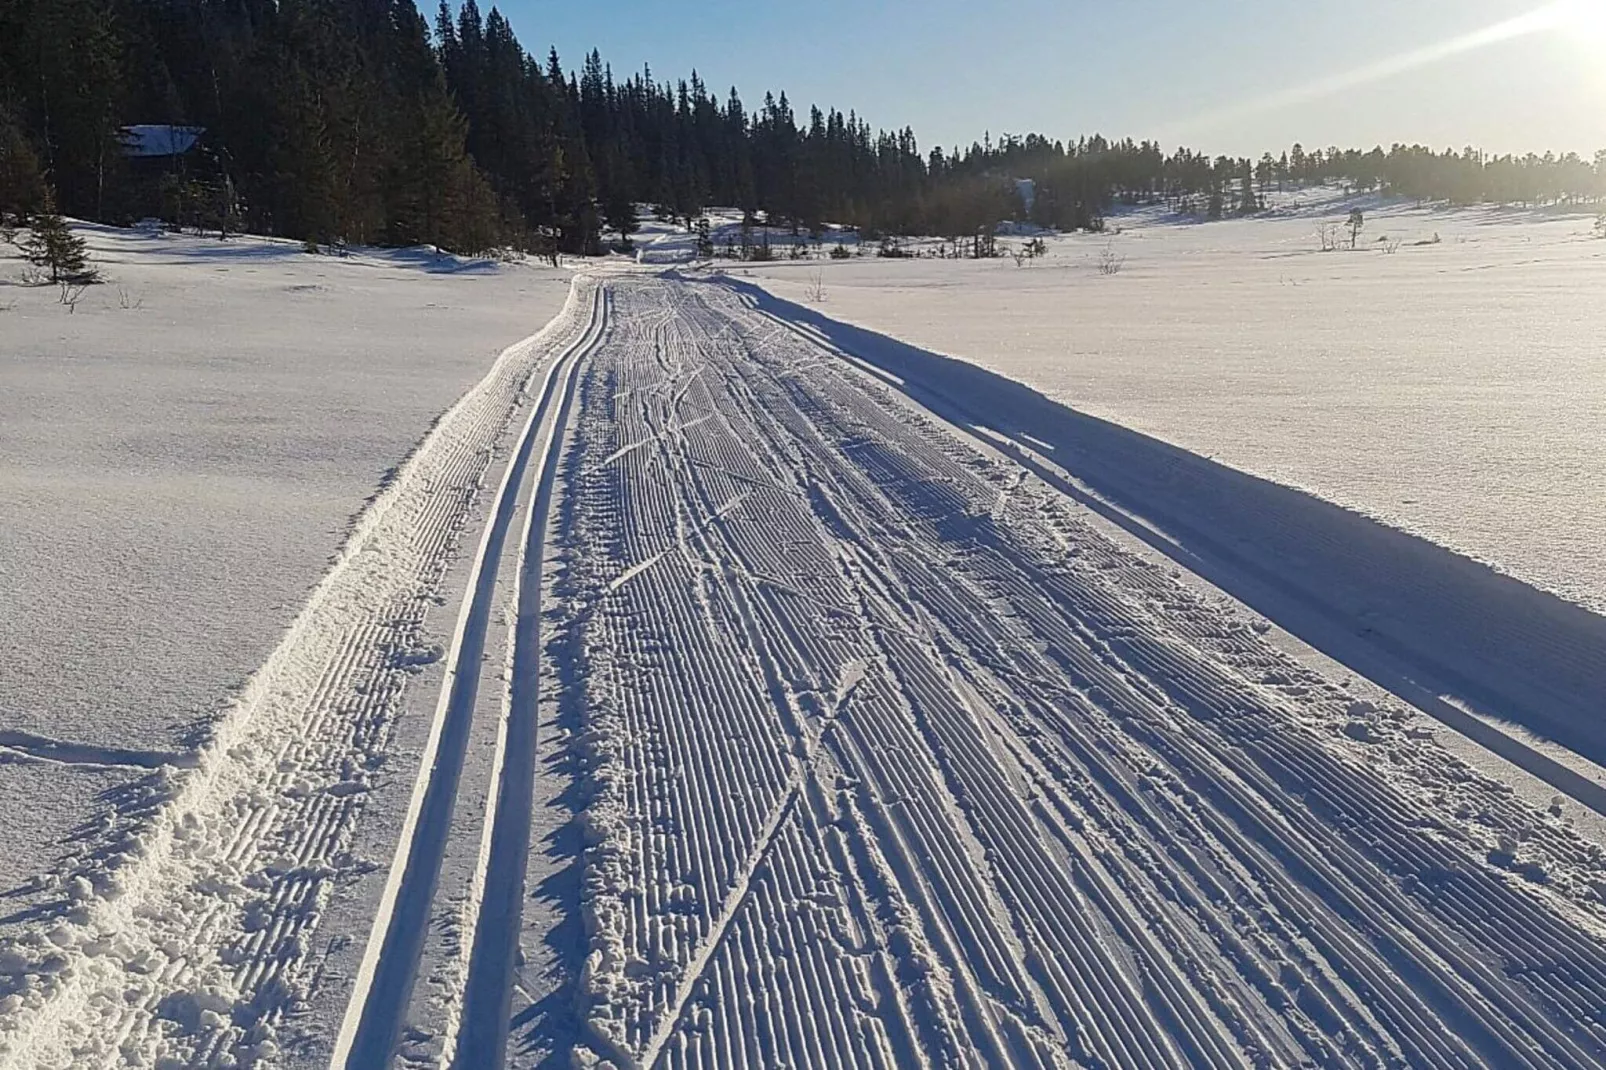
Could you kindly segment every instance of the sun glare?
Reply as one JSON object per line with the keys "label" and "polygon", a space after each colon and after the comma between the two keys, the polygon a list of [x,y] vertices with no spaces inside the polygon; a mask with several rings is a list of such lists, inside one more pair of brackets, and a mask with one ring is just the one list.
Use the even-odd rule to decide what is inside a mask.
{"label": "sun glare", "polygon": [[1541,10],[1541,14],[1557,29],[1585,45],[1606,52],[1606,0],[1561,0]]}
{"label": "sun glare", "polygon": [[1606,50],[1606,0],[1573,0],[1567,13],[1570,29],[1581,37],[1589,44]]}

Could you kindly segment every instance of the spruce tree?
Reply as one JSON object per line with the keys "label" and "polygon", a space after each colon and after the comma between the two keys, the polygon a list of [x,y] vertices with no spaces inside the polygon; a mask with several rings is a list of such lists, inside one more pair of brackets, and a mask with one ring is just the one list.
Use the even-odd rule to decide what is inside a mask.
{"label": "spruce tree", "polygon": [[619,250],[628,254],[634,247],[632,236],[641,229],[634,203],[624,190],[618,190],[610,196],[605,206],[603,216],[605,225],[619,235]]}
{"label": "spruce tree", "polygon": [[97,273],[88,266],[87,246],[83,239],[73,234],[64,218],[55,211],[53,198],[47,191],[44,207],[32,220],[29,236],[21,244],[24,257],[30,264],[47,272],[49,283],[84,283],[97,281]]}

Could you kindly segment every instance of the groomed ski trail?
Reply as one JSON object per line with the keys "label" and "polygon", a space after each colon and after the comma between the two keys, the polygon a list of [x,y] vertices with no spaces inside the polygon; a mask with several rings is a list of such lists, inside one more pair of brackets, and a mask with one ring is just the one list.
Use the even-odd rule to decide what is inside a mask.
{"label": "groomed ski trail", "polygon": [[[1271,645],[1251,619],[1183,584],[1055,489],[798,326],[759,310],[739,286],[675,275],[609,279],[616,325],[583,374],[559,481],[565,600],[549,621],[573,656],[556,676],[585,721],[574,743],[583,782],[585,965],[574,982],[594,1055],[641,1067],[979,1065],[1118,1066],[1606,1066],[1606,918],[1602,851],[1453,758],[1403,705],[1363,701]],[[538,1062],[539,1041],[511,1051],[512,1066]]]}

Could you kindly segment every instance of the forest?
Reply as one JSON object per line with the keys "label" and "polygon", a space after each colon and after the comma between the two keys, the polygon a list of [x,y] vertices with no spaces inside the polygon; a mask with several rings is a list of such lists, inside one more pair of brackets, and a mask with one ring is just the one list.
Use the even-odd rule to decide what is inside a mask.
{"label": "forest", "polygon": [[[446,251],[596,254],[633,233],[639,203],[691,224],[708,205],[735,207],[772,224],[816,232],[826,223],[856,227],[868,235],[976,235],[1012,218],[1058,229],[1098,229],[1114,204],[1162,201],[1205,219],[1254,213],[1274,187],[1334,181],[1425,201],[1534,205],[1606,201],[1606,153],[1493,157],[1475,150],[1304,148],[1242,159],[1103,137],[988,136],[966,147],[920,149],[913,129],[877,129],[853,111],[797,109],[782,91],[749,106],[736,91],[717,94],[697,75],[662,81],[648,68],[620,78],[596,51],[568,69],[554,50],[543,57],[525,50],[499,10],[441,5],[432,25],[411,0],[5,0],[0,5],[0,213],[19,221],[48,207],[76,218],[123,224],[154,215],[176,225],[292,237],[313,244],[433,245]],[[130,153],[128,127],[191,127],[200,134],[195,150],[157,163]],[[1021,178],[1035,183],[1030,209],[1018,193]]]}

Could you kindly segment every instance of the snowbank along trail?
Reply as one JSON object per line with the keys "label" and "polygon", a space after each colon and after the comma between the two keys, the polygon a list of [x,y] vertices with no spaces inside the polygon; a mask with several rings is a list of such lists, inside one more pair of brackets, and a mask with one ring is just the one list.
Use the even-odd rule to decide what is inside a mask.
{"label": "snowbank along trail", "polygon": [[[335,890],[377,867],[351,852],[354,827],[390,747],[401,694],[411,674],[446,653],[425,643],[425,613],[442,599],[443,576],[508,429],[516,428],[543,369],[593,338],[601,291],[581,278],[562,314],[540,334],[506,351],[486,378],[447,413],[361,518],[345,549],[268,662],[254,676],[191,770],[160,769],[83,836],[84,850],[35,891],[37,904],[7,919],[0,950],[0,1067],[243,1066],[281,1062],[329,1040],[306,1036],[299,1022],[307,1008],[341,998],[353,980],[324,969],[330,953],[350,943],[350,934],[319,932],[319,920]],[[426,782],[452,710],[443,702],[420,781]],[[403,852],[409,863],[420,855],[428,813]],[[461,625],[450,653],[454,679],[466,646]],[[390,887],[383,902],[388,911],[400,897]]]}
{"label": "snowbank along trail", "polygon": [[[1412,710],[1363,702],[1269,644],[1250,622],[1115,542],[1070,500],[849,362],[807,329],[765,313],[735,287],[674,277],[610,279],[614,325],[583,371],[558,483],[560,564],[546,621],[558,685],[581,713],[586,959],[575,983],[588,1048],[623,1067],[900,1065],[1549,1067],[1606,1065],[1606,868],[1601,849],[1448,755]],[[543,1038],[524,1036],[509,1055],[515,1066],[538,1061]]]}

